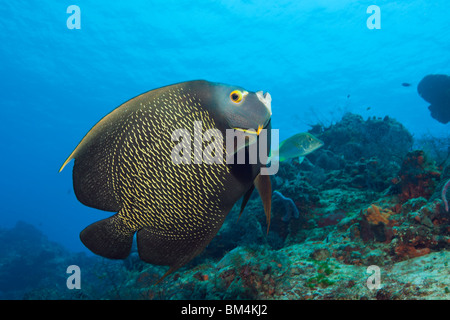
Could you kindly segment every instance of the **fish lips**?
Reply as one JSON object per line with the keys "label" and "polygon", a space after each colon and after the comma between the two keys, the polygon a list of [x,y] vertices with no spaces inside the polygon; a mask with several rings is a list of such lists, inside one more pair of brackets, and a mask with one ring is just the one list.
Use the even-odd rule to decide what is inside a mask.
{"label": "fish lips", "polygon": [[317,146],[315,150],[323,146],[324,144],[325,143],[321,140],[317,138],[316,137],[317,141]]}

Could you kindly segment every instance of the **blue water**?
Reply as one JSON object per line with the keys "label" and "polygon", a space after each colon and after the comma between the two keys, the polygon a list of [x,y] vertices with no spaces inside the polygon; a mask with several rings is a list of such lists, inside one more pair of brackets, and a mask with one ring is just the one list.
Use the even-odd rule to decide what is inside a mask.
{"label": "blue water", "polygon": [[[273,128],[280,128],[280,139],[308,129],[308,125],[320,121],[326,124],[340,119],[344,112],[349,111],[368,117],[389,115],[404,124],[416,137],[425,134],[448,136],[450,127],[432,119],[427,108],[428,104],[417,95],[417,83],[427,74],[436,73],[450,74],[450,38],[447,2],[418,0],[402,1],[286,1],[182,1],[178,0],[150,1],[81,1],[16,0],[0,2],[0,57],[1,137],[0,176],[1,214],[0,227],[10,227],[21,219],[37,226],[52,240],[58,241],[71,250],[86,250],[77,236],[85,226],[111,214],[86,207],[77,201],[72,191],[71,164],[60,174],[58,169],[83,136],[100,118],[123,102],[147,90],[186,80],[201,79],[239,85],[253,91],[262,90],[271,92],[273,100]],[[368,29],[366,8],[373,3],[381,8],[381,29]],[[68,30],[66,22],[70,15],[65,10],[73,3],[81,8],[81,29]],[[401,86],[403,82],[411,83],[409,87]]]}

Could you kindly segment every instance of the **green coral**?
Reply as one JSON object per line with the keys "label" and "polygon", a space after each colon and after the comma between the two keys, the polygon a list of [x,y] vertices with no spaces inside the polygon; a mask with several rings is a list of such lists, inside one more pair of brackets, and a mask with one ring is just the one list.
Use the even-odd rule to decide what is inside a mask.
{"label": "green coral", "polygon": [[306,283],[306,286],[310,288],[314,288],[318,285],[322,287],[326,287],[334,284],[335,282],[328,279],[326,275],[322,274],[318,274],[318,275],[308,279]]}
{"label": "green coral", "polygon": [[335,284],[335,281],[330,280],[328,277],[334,273],[334,269],[340,269],[336,266],[332,266],[329,259],[322,261],[317,260],[313,259],[307,259],[311,262],[316,266],[317,270],[317,275],[316,275],[306,280],[306,286],[310,288],[315,288],[316,286],[325,287]]}

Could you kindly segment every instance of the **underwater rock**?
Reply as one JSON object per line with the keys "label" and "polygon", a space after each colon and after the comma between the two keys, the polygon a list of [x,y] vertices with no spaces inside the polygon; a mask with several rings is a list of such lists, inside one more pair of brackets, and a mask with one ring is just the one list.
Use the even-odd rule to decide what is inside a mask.
{"label": "underwater rock", "polygon": [[386,264],[386,253],[384,252],[380,249],[376,249],[374,250],[370,250],[362,259],[362,264],[368,266],[373,265],[382,266]]}
{"label": "underwater rock", "polygon": [[39,286],[42,280],[52,276],[52,271],[55,267],[56,261],[64,250],[56,244],[49,242],[45,236],[36,228],[30,224],[20,221],[11,229],[0,230],[0,239],[2,244],[0,248],[0,292],[9,297],[15,299],[21,299],[25,292],[30,289]]}
{"label": "underwater rock", "polygon": [[73,253],[68,251],[56,242],[49,241],[47,237],[38,229],[29,223],[18,221],[12,229],[0,229],[0,240],[2,244],[0,248],[0,299],[32,299],[36,300],[47,299],[87,299],[92,292],[89,285],[85,285],[83,292],[76,290],[68,290],[66,286],[67,275],[65,270],[76,261],[86,274],[83,279],[88,283],[98,287],[99,283],[88,275],[93,271],[92,267],[97,260],[93,260],[82,253]]}
{"label": "underwater rock", "polygon": [[335,225],[345,218],[349,217],[354,210],[361,211],[358,209],[362,206],[369,205],[371,201],[371,196],[366,191],[340,188],[336,188],[334,189],[326,190],[322,192],[320,201],[316,204],[316,208],[314,210],[315,217],[318,226],[324,227],[332,225]]}
{"label": "underwater rock", "polygon": [[262,249],[254,250],[250,253],[246,247],[244,254],[247,258],[247,260],[236,259],[230,264],[223,268],[220,268],[217,272],[219,281],[218,286],[223,294],[224,299],[253,299],[268,298],[276,294],[285,289],[288,278],[287,275],[290,268],[290,262],[288,257],[281,252]]}
{"label": "underwater rock", "polygon": [[328,259],[331,255],[331,254],[328,248],[318,248],[311,253],[310,257],[315,260],[320,261],[324,261]]}
{"label": "underwater rock", "polygon": [[[390,117],[381,118],[370,118],[365,120],[359,115],[348,113],[343,116],[341,121],[327,128],[320,133],[316,133],[317,137],[324,141],[324,146],[310,155],[309,159],[314,166],[319,167],[326,171],[322,174],[325,178],[320,182],[327,184],[325,188],[335,187],[340,184],[344,184],[356,188],[370,189],[376,191],[382,191],[390,186],[390,180],[400,169],[401,161],[411,148],[413,144],[412,135],[399,123]],[[336,171],[341,172],[339,179],[334,179],[334,185],[330,185],[333,180],[328,176]]]}
{"label": "underwater rock", "polygon": [[369,159],[374,156],[378,157],[382,163],[388,163],[391,161],[398,162],[398,158],[402,159],[412,146],[413,142],[412,136],[403,125],[391,118],[370,118],[365,120],[359,115],[348,113],[343,116],[341,121],[329,127],[324,129],[323,133],[316,136],[324,142],[324,146],[311,155],[310,158],[317,157],[325,150],[330,150],[335,154],[344,156],[346,161],[356,161],[362,158]]}
{"label": "underwater rock", "polygon": [[321,228],[324,227],[336,225],[346,217],[345,213],[341,212],[334,212],[336,213],[331,213],[324,215],[319,220],[318,219],[317,226]]}
{"label": "underwater rock", "polygon": [[315,161],[315,165],[325,170],[337,170],[342,169],[345,165],[345,161],[342,156],[339,156],[333,153],[332,151],[328,150],[324,150],[317,158]]}
{"label": "underwater rock", "polygon": [[[266,222],[257,215],[264,217],[262,205],[258,195],[254,196],[248,202],[244,211],[239,218],[240,205],[234,207],[228,215],[223,225],[215,237],[196,261],[201,261],[206,258],[220,258],[227,252],[239,246],[260,245],[265,245],[269,242],[266,233]],[[277,225],[274,221],[275,215],[273,215],[271,221],[269,234],[273,233]],[[276,240],[270,245],[278,246],[282,246],[283,240]]]}
{"label": "underwater rock", "polygon": [[420,197],[418,198],[414,198],[410,199],[404,203],[402,204],[401,209],[402,213],[407,213],[420,210],[423,206],[427,204],[427,199],[423,198],[424,197]]}
{"label": "underwater rock", "polygon": [[[391,246],[395,260],[403,260],[427,254],[434,250],[440,250],[450,247],[450,218],[443,208],[442,203],[438,198],[431,202],[423,203],[423,198],[414,199],[418,205],[423,204],[421,207],[415,206],[416,211],[405,211],[405,204],[402,208],[402,217],[400,218],[399,225],[395,227],[394,231],[395,237],[391,242]],[[412,201],[411,199],[406,205]]]}
{"label": "underwater rock", "polygon": [[288,287],[288,277],[290,269],[290,259],[282,252],[271,250],[265,247],[238,247],[228,252],[216,265],[208,265],[204,264],[184,272],[180,276],[177,281],[179,283],[177,291],[173,288],[174,284],[169,284],[171,288],[169,290],[174,293],[169,298],[174,299],[265,299],[272,298],[275,294],[279,295]]}

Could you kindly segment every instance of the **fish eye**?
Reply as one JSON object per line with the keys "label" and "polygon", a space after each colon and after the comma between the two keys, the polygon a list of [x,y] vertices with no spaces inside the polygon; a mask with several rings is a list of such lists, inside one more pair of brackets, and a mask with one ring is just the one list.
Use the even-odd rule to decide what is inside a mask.
{"label": "fish eye", "polygon": [[232,102],[236,103],[240,103],[243,99],[244,95],[243,92],[242,92],[238,90],[235,90],[230,93],[230,98]]}

